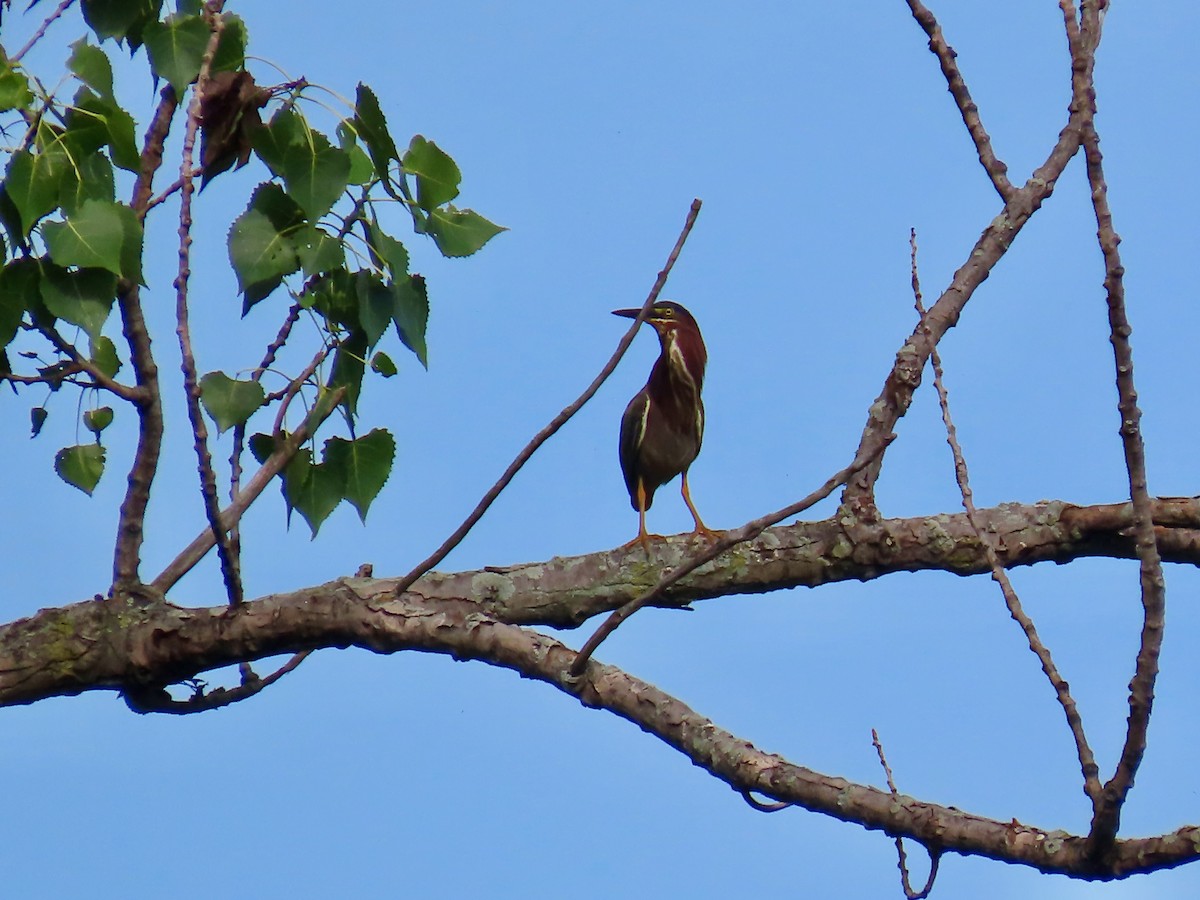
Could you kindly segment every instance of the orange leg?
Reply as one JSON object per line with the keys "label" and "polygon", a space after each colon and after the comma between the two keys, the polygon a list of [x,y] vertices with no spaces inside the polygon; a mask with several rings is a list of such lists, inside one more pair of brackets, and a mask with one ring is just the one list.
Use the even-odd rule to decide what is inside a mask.
{"label": "orange leg", "polygon": [[620,549],[627,548],[638,542],[649,556],[650,552],[650,541],[653,537],[662,539],[662,535],[652,534],[647,531],[645,522],[646,502],[646,495],[644,487],[640,479],[637,486],[637,496],[639,515],[639,531],[637,536],[626,543]]}
{"label": "orange leg", "polygon": [[685,502],[694,519],[694,533],[699,533],[710,539],[715,537],[715,532],[704,524],[696,509],[691,497],[688,482],[687,472],[682,473],[682,495]]}

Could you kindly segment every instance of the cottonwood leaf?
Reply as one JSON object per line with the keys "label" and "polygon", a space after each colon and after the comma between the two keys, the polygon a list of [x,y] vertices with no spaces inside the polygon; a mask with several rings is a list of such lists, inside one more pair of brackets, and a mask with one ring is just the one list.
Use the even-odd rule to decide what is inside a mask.
{"label": "cottonwood leaf", "polygon": [[449,257],[463,257],[471,255],[477,251],[497,234],[508,229],[497,225],[471,210],[458,210],[448,205],[445,209],[434,209],[429,214],[427,228],[443,255]]}
{"label": "cottonwood leaf", "polygon": [[386,482],[392,470],[395,452],[395,439],[386,429],[378,428],[355,440],[333,437],[324,444],[323,458],[326,463],[345,473],[344,496],[355,508],[364,524],[369,507]]}
{"label": "cottonwood leaf", "polygon": [[200,379],[201,403],[217,425],[219,432],[223,432],[234,426],[244,423],[254,412],[262,406],[265,399],[265,392],[260,382],[247,380],[235,380],[218,371],[207,374]]}
{"label": "cottonwood leaf", "polygon": [[403,157],[402,164],[405,171],[414,175],[417,183],[417,205],[429,212],[458,196],[461,173],[454,160],[434,143],[417,134],[412,139],[408,150]]}
{"label": "cottonwood leaf", "polygon": [[55,471],[65,482],[79,489],[90,496],[103,474],[105,462],[105,448],[96,443],[62,448],[56,455],[54,465]]}

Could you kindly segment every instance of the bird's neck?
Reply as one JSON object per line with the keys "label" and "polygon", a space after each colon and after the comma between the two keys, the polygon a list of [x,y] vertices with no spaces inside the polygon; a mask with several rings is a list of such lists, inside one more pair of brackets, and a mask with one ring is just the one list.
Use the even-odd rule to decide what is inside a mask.
{"label": "bird's neck", "polygon": [[691,390],[698,398],[702,388],[706,364],[706,352],[702,346],[688,346],[686,354],[680,342],[679,334],[672,332],[667,332],[660,337],[661,353],[651,372],[650,381],[651,385],[666,390],[673,385],[676,389]]}

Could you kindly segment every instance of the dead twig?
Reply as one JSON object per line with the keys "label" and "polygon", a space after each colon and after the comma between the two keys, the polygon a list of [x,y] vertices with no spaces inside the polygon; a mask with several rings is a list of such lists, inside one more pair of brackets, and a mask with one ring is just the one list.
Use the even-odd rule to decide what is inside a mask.
{"label": "dead twig", "polygon": [[464,538],[534,453],[587,403],[614,370],[632,342],[651,306],[656,302],[700,212],[702,201],[694,198],[683,227],[638,316],[619,342],[610,359],[580,396],[557,415],[519,452],[500,477],[484,495],[468,516],[433,553],[419,563],[402,578],[396,588],[397,595],[408,589],[415,581],[445,558]]}
{"label": "dead twig", "polygon": [[[1081,717],[1067,681],[1061,676],[1048,649],[1042,641],[1032,620],[1025,611],[991,539],[982,524],[974,500],[967,466],[950,411],[948,393],[944,383],[944,374],[939,353],[935,347],[931,354],[935,388],[938,395],[942,418],[953,459],[956,479],[968,521],[985,553],[993,578],[1000,586],[1008,611],[1024,632],[1030,649],[1037,657],[1061,705],[1074,741],[1084,781],[1084,791],[1096,806],[1100,793],[1099,770],[1085,733]],[[910,234],[912,286],[916,308],[923,321],[926,313],[922,298],[918,272],[915,228]]]}

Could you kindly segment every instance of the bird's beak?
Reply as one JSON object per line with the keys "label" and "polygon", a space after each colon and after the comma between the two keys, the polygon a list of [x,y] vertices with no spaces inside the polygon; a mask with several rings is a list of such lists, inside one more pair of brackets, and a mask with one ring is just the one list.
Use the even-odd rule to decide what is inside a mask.
{"label": "bird's beak", "polygon": [[641,311],[640,307],[632,309],[621,309],[612,311],[613,315],[634,319],[638,316]]}

